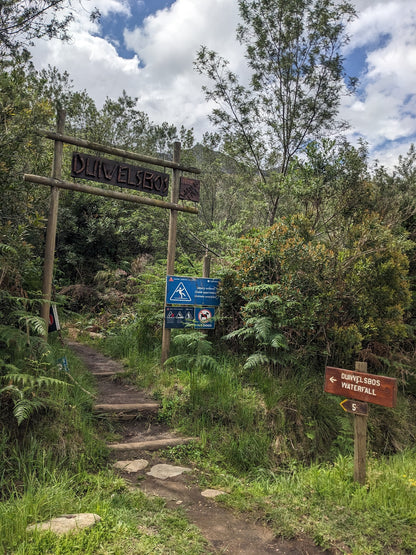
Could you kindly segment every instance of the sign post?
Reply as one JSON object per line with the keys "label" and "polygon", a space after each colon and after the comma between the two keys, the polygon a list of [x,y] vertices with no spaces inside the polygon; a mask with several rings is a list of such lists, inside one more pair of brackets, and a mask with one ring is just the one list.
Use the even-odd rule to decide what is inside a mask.
{"label": "sign post", "polygon": [[[354,417],[354,481],[358,482],[361,486],[365,484],[366,476],[366,460],[367,440],[368,414],[355,414]],[[356,371],[365,372],[367,369],[367,363],[363,362],[356,362],[355,367]]]}
{"label": "sign post", "polygon": [[347,396],[355,400],[365,402],[356,402],[346,399],[341,403],[343,409],[354,414],[354,480],[364,486],[366,477],[366,452],[368,411],[367,402],[392,408],[396,405],[397,397],[397,380],[393,378],[366,373],[368,363],[362,362],[356,362],[354,371],[331,367],[326,367],[324,391],[331,394]]}
{"label": "sign post", "polygon": [[216,279],[201,277],[191,277],[168,275],[166,281],[165,313],[164,326],[166,329],[181,328],[191,325],[196,329],[214,329],[215,321],[215,308],[220,305],[219,286],[220,280]]}
{"label": "sign post", "polygon": [[[176,246],[177,215],[179,211],[198,214],[198,208],[177,203],[179,199],[197,202],[196,190],[199,193],[199,182],[193,179],[185,183],[188,192],[182,190],[182,197],[179,193],[180,172],[201,173],[201,169],[179,165],[181,147],[180,142],[174,142],[173,161],[154,158],[111,146],[101,144],[70,136],[64,134],[65,113],[59,109],[57,121],[57,132],[38,131],[39,135],[55,141],[55,148],[52,178],[24,173],[23,180],[51,187],[51,201],[47,228],[42,293],[43,301],[40,314],[48,325],[56,235],[59,192],[61,188],[114,199],[159,207],[170,210],[170,217],[167,264],[167,273],[173,275]],[[171,203],[139,195],[133,195],[105,188],[99,188],[67,181],[61,179],[63,143],[70,144],[119,157],[173,169],[173,185],[171,191]],[[72,176],[108,184],[164,196],[167,194],[168,175],[161,172],[80,153],[74,153],[72,163]],[[165,331],[162,348],[162,359],[167,356],[169,348],[170,330]],[[192,194],[188,191],[189,187],[194,190]]]}
{"label": "sign post", "polygon": [[[59,191],[58,187],[51,187],[49,214],[46,233],[46,238],[42,288],[42,294],[43,302],[41,306],[41,316],[45,322],[46,328],[44,339],[47,340],[51,297],[56,238],[57,221],[58,217]],[[52,176],[55,179],[60,179],[61,175],[63,152],[63,143],[55,140]],[[63,133],[64,129],[66,113],[62,110],[58,110],[57,119],[57,133]]]}
{"label": "sign post", "polygon": [[[175,257],[176,249],[177,221],[178,214],[176,210],[170,210],[167,259],[167,275],[171,275],[174,274]],[[165,326],[165,318],[163,323],[162,338],[161,365],[165,363],[169,356],[171,334],[171,330]],[[173,168],[173,176],[171,192],[171,202],[177,204],[179,197],[179,185],[180,177],[179,170]],[[178,141],[174,143],[173,161],[179,164],[181,151],[181,145]]]}

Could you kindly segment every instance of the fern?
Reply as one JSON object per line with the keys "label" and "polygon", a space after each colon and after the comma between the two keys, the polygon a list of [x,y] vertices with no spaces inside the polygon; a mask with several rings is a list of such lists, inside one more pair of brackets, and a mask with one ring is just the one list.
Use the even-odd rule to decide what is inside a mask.
{"label": "fern", "polygon": [[247,327],[243,327],[236,330],[234,330],[228,334],[224,336],[224,339],[229,340],[235,338],[240,338],[244,339],[248,337],[252,337],[254,336],[254,332],[252,328]]}
{"label": "fern", "polygon": [[19,370],[15,365],[8,363],[7,364],[4,360],[0,359],[0,369],[5,370],[11,372],[19,372]]}
{"label": "fern", "polygon": [[27,337],[25,333],[21,330],[16,328],[12,326],[4,325],[0,325],[0,342],[4,343],[8,347],[12,347],[16,350],[21,351],[27,348]]}
{"label": "fern", "polygon": [[197,331],[193,331],[186,333],[181,333],[175,336],[172,342],[180,348],[190,353],[197,353],[200,355],[205,355],[211,353],[212,349],[212,345],[207,339],[204,333]]}
{"label": "fern", "polygon": [[8,380],[9,382],[18,384],[23,387],[27,387],[32,389],[36,389],[44,387],[58,386],[67,387],[72,387],[72,385],[64,381],[54,378],[47,376],[34,376],[30,374],[16,373],[18,374],[8,374],[4,375],[2,379]]}
{"label": "fern", "polygon": [[13,247],[11,245],[3,244],[5,243],[0,243],[0,252],[3,254],[10,254],[15,255],[17,254],[17,250]]}
{"label": "fern", "polygon": [[206,371],[213,371],[217,369],[218,365],[216,360],[212,357],[208,355],[198,355],[180,354],[168,358],[165,363],[166,366],[174,366],[180,369],[189,370],[191,371],[195,368],[199,370]]}
{"label": "fern", "polygon": [[269,365],[271,361],[271,357],[268,355],[264,353],[260,352],[256,352],[248,357],[244,365],[244,369],[247,370],[253,369],[260,366],[265,365]]}
{"label": "fern", "polygon": [[0,390],[0,394],[10,392],[12,395],[15,394],[21,399],[23,398],[23,392],[17,387],[13,385],[8,385],[1,389]]}
{"label": "fern", "polygon": [[285,336],[279,333],[275,333],[271,340],[270,345],[275,349],[282,349],[287,350],[289,349],[287,341]]}
{"label": "fern", "polygon": [[183,353],[170,357],[165,363],[166,367],[173,365],[190,371],[197,370],[214,370],[218,367],[217,362],[210,354],[212,350],[212,345],[207,339],[204,333],[197,331],[193,331],[189,333],[180,333],[173,338],[173,342]]}
{"label": "fern", "polygon": [[[233,331],[225,336],[226,340],[238,338],[244,341],[250,341],[250,345],[255,348],[255,352],[249,355],[244,366],[245,369],[253,369],[260,366],[264,366],[270,368],[275,366],[280,363],[285,362],[282,351],[288,351],[289,347],[285,335],[276,329],[279,324],[276,317],[271,317],[267,315],[261,316],[256,315],[247,318],[243,327]],[[266,306],[276,302],[280,305],[281,299],[277,296],[267,297],[247,304],[247,312],[251,313],[264,312]],[[269,289],[268,285],[255,288],[257,293],[262,289]]]}
{"label": "fern", "polygon": [[47,331],[45,320],[39,316],[32,315],[23,311],[15,312],[15,314],[18,318],[20,323],[22,323],[33,332],[40,336],[44,336]]}
{"label": "fern", "polygon": [[[35,392],[39,390],[43,391],[49,387],[55,386],[64,387],[73,386],[64,381],[46,376],[34,376],[29,374],[17,373],[9,373],[0,377],[0,380],[9,382],[8,385],[0,389],[0,395],[5,394],[9,394],[12,399],[14,404],[13,409],[13,415],[16,419],[18,425],[29,418],[36,411],[51,404],[45,398],[43,400],[36,396]],[[9,369],[19,370],[8,364],[4,366]]]}
{"label": "fern", "polygon": [[29,399],[23,398],[14,403],[13,415],[16,419],[18,425],[29,418],[32,414],[34,412],[45,407],[47,405],[38,398],[33,398]]}
{"label": "fern", "polygon": [[32,413],[47,405],[37,397],[25,398],[25,392],[14,385],[8,385],[0,390],[0,395],[8,392],[14,400],[13,415],[16,419],[19,426],[23,421],[28,419]]}

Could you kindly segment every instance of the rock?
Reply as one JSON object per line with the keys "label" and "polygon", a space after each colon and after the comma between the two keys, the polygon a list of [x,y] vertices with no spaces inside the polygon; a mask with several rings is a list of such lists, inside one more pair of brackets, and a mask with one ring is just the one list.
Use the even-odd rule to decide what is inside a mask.
{"label": "rock", "polygon": [[64,534],[73,531],[79,531],[85,528],[92,527],[95,523],[100,521],[102,519],[99,515],[91,513],[82,513],[78,514],[69,514],[54,518],[48,521],[28,526],[26,530],[29,532],[32,531],[51,531],[57,534]]}
{"label": "rock", "polygon": [[142,470],[148,466],[148,461],[144,459],[136,459],[138,460],[122,461],[118,461],[112,466],[115,468],[129,473],[133,473]]}
{"label": "rock", "polygon": [[193,469],[185,467],[174,466],[166,464],[157,464],[151,468],[151,469],[147,474],[156,478],[163,480],[174,477],[180,475],[185,472],[189,472]]}
{"label": "rock", "polygon": [[202,490],[201,494],[203,497],[210,498],[214,498],[218,496],[218,495],[222,495],[226,494],[226,492],[219,490],[211,489],[207,489],[203,491]]}

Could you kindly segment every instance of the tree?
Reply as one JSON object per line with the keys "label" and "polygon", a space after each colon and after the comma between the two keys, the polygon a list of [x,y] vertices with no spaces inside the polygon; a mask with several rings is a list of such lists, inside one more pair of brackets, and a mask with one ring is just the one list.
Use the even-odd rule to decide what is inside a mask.
{"label": "tree", "polygon": [[[3,0],[0,4],[0,56],[6,56],[15,55],[22,51],[33,39],[42,37],[68,39],[67,28],[73,17],[70,0]],[[92,10],[91,18],[96,18],[100,15],[97,10]]]}
{"label": "tree", "polygon": [[[221,133],[223,148],[256,171],[255,179],[267,200],[269,225],[273,223],[277,212],[282,185],[294,157],[310,140],[316,139],[325,132],[341,128],[336,120],[341,94],[345,89],[342,48],[349,40],[344,27],[355,15],[354,7],[346,1],[336,2],[332,0],[238,0],[242,22],[237,29],[237,38],[244,47],[251,78],[248,86],[241,85],[238,75],[229,70],[228,62],[216,53],[202,46],[197,56],[196,69],[212,81],[212,88],[204,87],[207,99],[214,101],[217,105],[210,117]],[[354,80],[350,80],[349,86],[354,87]]]}
{"label": "tree", "polygon": [[362,143],[357,149],[344,140],[340,142],[324,138],[320,141],[311,141],[304,150],[303,156],[296,159],[292,165],[290,175],[287,181],[286,191],[291,203],[289,210],[301,212],[308,217],[316,231],[323,233],[332,242],[342,244],[345,231],[350,225],[361,221],[364,215],[369,211],[376,211],[377,206],[374,201],[376,186],[371,182],[367,164],[368,155],[366,145]]}

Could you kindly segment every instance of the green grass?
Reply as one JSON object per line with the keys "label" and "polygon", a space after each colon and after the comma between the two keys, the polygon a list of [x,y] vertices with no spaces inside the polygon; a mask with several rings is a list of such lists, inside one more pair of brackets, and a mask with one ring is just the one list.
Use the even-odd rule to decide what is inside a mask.
{"label": "green grass", "polygon": [[[58,342],[50,346],[47,370],[51,376],[67,379],[70,386],[58,389],[50,388],[41,392],[48,402],[44,411],[34,413],[18,427],[11,414],[7,414],[8,426],[0,429],[0,553],[24,555],[63,554],[79,554],[85,555],[177,553],[201,554],[207,552],[206,543],[197,529],[190,524],[182,510],[167,510],[164,500],[147,498],[141,491],[130,491],[124,481],[107,469],[107,450],[103,442],[104,428],[100,433],[100,422],[95,419],[91,410],[93,402],[94,384],[90,374],[70,351],[66,352]],[[99,514],[102,520],[90,529],[74,534],[58,536],[50,532],[26,533],[26,526],[64,514],[90,511]],[[56,362],[64,353],[67,357],[72,380],[56,367]]]}
{"label": "green grass", "polygon": [[[177,358],[182,364],[161,369],[155,353],[142,358],[138,351],[131,358],[131,375],[140,386],[150,385],[162,403],[161,417],[183,431],[200,436],[201,442],[166,450],[164,455],[177,463],[195,463],[199,469],[199,486],[216,487],[228,492],[221,502],[235,510],[267,523],[279,537],[293,538],[306,535],[323,548],[336,548],[342,553],[357,555],[395,553],[416,554],[416,452],[409,447],[414,429],[409,417],[413,414],[413,405],[402,396],[395,410],[372,410],[369,419],[369,454],[378,443],[381,430],[388,431],[383,447],[391,456],[369,455],[366,486],[362,487],[353,481],[352,435],[351,416],[344,413],[339,406],[340,399],[324,394],[319,379],[299,375],[282,379],[254,371],[246,373],[236,359],[216,358],[217,364],[209,369],[198,366],[197,357],[189,358],[193,362],[188,369],[186,357]],[[393,454],[392,444],[399,439],[395,446],[402,454]],[[403,428],[408,431],[407,444],[403,438]]]}
{"label": "green grass", "polygon": [[228,495],[221,498],[223,504],[239,512],[248,513],[271,526],[278,536],[289,538],[307,535],[321,548],[337,548],[342,553],[357,555],[371,555],[391,553],[416,553],[416,451],[409,451],[400,455],[380,459],[370,458],[368,464],[367,481],[364,487],[353,481],[353,461],[351,457],[339,457],[334,464],[316,464],[305,467],[294,464],[292,468],[279,472],[272,472],[262,469],[240,477],[226,473],[224,469],[207,464],[201,482],[204,487],[214,487],[227,491]]}
{"label": "green grass", "polygon": [[[157,498],[149,499],[140,491],[129,491],[124,481],[109,471],[104,471],[95,475],[87,473],[72,475],[68,473],[56,473],[50,476],[48,482],[27,488],[23,495],[16,493],[0,505],[0,552],[22,555],[41,555],[45,553],[94,555],[121,554],[186,553],[195,554],[206,553],[206,544],[198,530],[190,524],[181,510],[172,511],[167,509],[163,500]],[[49,532],[26,532],[26,525],[44,521],[52,517],[75,512],[90,512],[98,514],[102,520],[91,528],[78,533],[59,536]]]}

